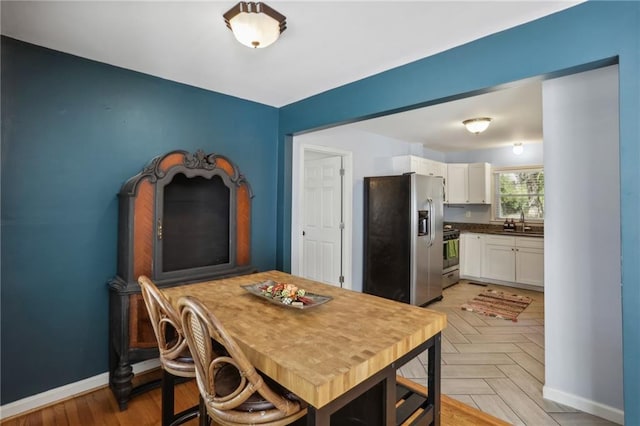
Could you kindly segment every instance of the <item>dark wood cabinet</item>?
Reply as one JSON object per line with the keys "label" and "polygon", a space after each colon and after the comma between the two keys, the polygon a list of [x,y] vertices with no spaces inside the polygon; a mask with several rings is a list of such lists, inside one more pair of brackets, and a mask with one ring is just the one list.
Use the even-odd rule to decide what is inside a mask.
{"label": "dark wood cabinet", "polygon": [[251,188],[236,166],[224,156],[199,151],[194,154],[183,151],[173,151],[153,159],[141,172],[124,183],[119,194],[118,260],[117,275],[109,282],[110,294],[110,335],[109,340],[110,386],[121,408],[125,410],[130,397],[149,388],[149,384],[132,387],[133,372],[131,364],[158,356],[157,344],[137,280],[140,275],[150,276],[160,288],[256,272],[250,264]]}

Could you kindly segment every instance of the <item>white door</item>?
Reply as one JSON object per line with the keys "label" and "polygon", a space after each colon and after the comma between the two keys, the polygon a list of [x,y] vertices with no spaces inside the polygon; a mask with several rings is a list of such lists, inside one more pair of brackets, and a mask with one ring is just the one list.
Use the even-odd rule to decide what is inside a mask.
{"label": "white door", "polygon": [[342,173],[342,156],[332,157],[305,161],[304,172],[303,217],[303,252],[302,273],[303,277],[339,286],[342,274]]}

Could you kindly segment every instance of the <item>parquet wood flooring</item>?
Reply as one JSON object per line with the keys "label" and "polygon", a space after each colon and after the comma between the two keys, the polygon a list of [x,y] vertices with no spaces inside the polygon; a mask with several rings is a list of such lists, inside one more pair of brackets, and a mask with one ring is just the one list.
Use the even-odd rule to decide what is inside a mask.
{"label": "parquet wood flooring", "polygon": [[[448,315],[448,327],[443,331],[442,352],[442,393],[512,424],[532,426],[545,425],[615,425],[606,420],[542,399],[542,389],[544,381],[544,293],[494,285],[483,287],[470,284],[465,279],[461,282],[444,290],[443,300],[429,305],[428,308],[444,312]],[[460,306],[486,289],[511,292],[531,297],[533,301],[518,317],[517,322],[489,317],[478,313],[460,310]],[[419,357],[400,369],[400,374],[423,385],[426,377],[426,360]]]}

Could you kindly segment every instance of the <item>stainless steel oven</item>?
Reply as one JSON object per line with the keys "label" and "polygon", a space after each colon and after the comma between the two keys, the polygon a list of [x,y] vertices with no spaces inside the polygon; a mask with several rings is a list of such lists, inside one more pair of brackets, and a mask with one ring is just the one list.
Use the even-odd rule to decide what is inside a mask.
{"label": "stainless steel oven", "polygon": [[443,266],[442,285],[443,289],[448,287],[458,282],[459,280],[459,262],[460,252],[459,254],[460,246],[459,241],[460,231],[457,229],[445,229],[443,233]]}

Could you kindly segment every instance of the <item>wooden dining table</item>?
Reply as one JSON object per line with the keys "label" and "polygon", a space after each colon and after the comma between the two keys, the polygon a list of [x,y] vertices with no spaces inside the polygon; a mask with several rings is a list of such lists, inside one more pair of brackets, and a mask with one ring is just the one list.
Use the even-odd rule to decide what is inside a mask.
{"label": "wooden dining table", "polygon": [[[340,419],[347,418],[368,425],[396,425],[396,369],[426,350],[428,361],[427,398],[429,402],[427,424],[439,425],[440,411],[440,333],[446,325],[446,315],[432,310],[332,286],[278,271],[270,271],[167,288],[161,290],[175,306],[181,296],[195,296],[221,321],[256,368],[294,393],[309,404],[307,425],[345,424]],[[263,282],[269,280],[293,284],[309,293],[331,297],[329,302],[301,309],[273,303],[247,291],[241,286]]]}

